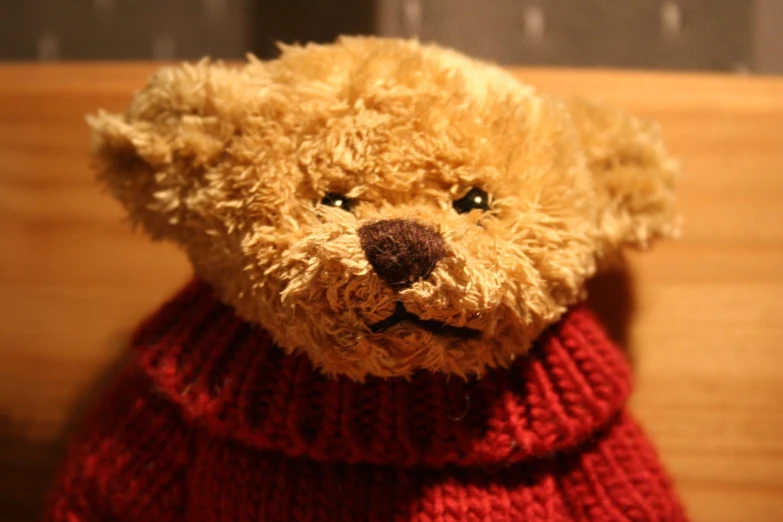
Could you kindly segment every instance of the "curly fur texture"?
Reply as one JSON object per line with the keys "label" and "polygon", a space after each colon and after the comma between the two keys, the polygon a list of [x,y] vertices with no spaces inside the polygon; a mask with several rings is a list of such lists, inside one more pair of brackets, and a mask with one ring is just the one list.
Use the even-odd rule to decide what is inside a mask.
{"label": "curly fur texture", "polygon": [[[154,237],[177,241],[187,252],[197,273],[244,318],[261,323],[287,351],[304,351],[321,370],[362,380],[366,375],[406,376],[418,367],[464,375],[507,364],[583,295],[584,282],[625,243],[642,247],[677,230],[673,191],[674,165],[664,150],[656,127],[622,112],[577,100],[561,100],[538,93],[500,69],[434,46],[411,41],[369,38],[342,38],[334,44],[284,48],[280,59],[232,67],[207,61],[160,70],[135,97],[125,115],[99,113],[90,118],[101,179],[128,210],[132,218]],[[444,255],[428,276],[401,290],[391,288],[373,269],[362,247],[358,228],[380,220],[412,220],[436,231],[443,239]],[[443,335],[406,320],[376,333],[369,326],[393,315],[399,304],[419,318],[482,332],[476,339]],[[476,186],[491,195],[491,210],[457,214],[451,203]],[[350,212],[318,203],[326,193],[340,193],[355,200]]]}

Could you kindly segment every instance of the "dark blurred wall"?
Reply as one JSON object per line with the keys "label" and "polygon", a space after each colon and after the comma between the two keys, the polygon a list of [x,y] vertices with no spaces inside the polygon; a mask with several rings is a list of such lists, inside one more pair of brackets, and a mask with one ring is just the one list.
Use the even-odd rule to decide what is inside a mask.
{"label": "dark blurred wall", "polygon": [[414,36],[443,43],[473,55],[508,64],[629,67],[775,73],[783,72],[783,0],[285,0],[7,0],[0,2],[0,59],[194,59],[206,55],[223,58],[239,58],[248,50],[266,58],[275,55],[274,42],[331,41],[340,33]]}
{"label": "dark blurred wall", "polygon": [[180,58],[192,59],[207,55],[226,57],[239,57],[248,50],[251,22],[248,16],[248,8],[252,0],[4,0],[0,5],[0,59],[103,59],[112,60],[133,59],[138,60]]}
{"label": "dark blurred wall", "polygon": [[388,35],[417,35],[424,40],[434,40],[476,56],[508,64],[685,69],[721,71],[783,73],[783,0],[378,0],[377,32]]}

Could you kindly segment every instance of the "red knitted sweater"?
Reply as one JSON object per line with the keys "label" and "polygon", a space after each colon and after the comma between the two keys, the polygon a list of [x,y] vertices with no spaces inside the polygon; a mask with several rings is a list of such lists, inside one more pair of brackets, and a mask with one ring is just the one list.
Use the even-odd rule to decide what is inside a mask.
{"label": "red knitted sweater", "polygon": [[196,280],[142,325],[134,338],[136,357],[73,443],[45,515],[47,521],[253,522],[450,521],[681,521],[685,519],[669,482],[639,427],[623,409],[630,387],[630,372],[622,353],[611,343],[588,310],[575,308],[541,338],[528,356],[518,358],[510,369],[493,370],[482,378],[467,380],[421,371],[409,379],[370,379],[364,383],[326,377],[313,369],[305,356],[292,356],[275,347],[265,331],[238,319],[229,307],[219,303],[205,284]]}

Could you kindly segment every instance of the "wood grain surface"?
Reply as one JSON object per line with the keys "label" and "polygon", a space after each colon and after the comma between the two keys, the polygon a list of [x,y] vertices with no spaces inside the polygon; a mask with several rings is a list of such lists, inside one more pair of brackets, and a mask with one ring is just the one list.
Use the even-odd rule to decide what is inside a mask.
{"label": "wood grain surface", "polygon": [[[593,299],[615,336],[626,344],[638,377],[632,408],[645,425],[676,480],[693,520],[706,522],[783,521],[783,79],[604,71],[518,70],[519,76],[548,91],[589,95],[661,121],[670,147],[682,160],[681,207],[687,223],[683,238],[643,253],[630,253],[627,271],[605,276],[592,285]],[[150,243],[142,234],[131,232],[117,204],[95,186],[88,164],[88,136],[83,114],[101,108],[120,111],[154,66],[150,64],[0,65],[0,517],[7,522],[35,520],[65,437],[120,363],[130,328],[189,277],[188,264],[172,246]]]}

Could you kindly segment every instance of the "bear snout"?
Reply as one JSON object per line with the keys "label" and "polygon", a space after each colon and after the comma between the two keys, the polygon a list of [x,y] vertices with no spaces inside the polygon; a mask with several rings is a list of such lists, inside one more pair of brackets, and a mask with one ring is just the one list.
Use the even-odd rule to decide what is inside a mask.
{"label": "bear snout", "polygon": [[402,219],[379,220],[359,227],[358,233],[364,254],[376,273],[387,285],[396,290],[401,290],[409,287],[414,283],[429,276],[437,264],[446,255],[446,246],[441,234],[432,228],[412,220]]}

